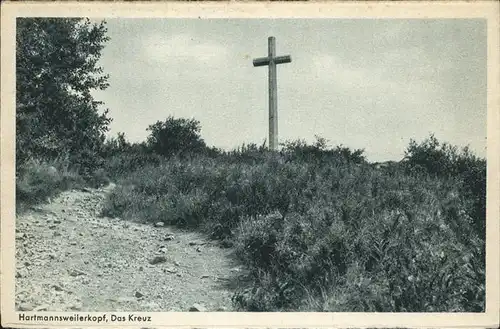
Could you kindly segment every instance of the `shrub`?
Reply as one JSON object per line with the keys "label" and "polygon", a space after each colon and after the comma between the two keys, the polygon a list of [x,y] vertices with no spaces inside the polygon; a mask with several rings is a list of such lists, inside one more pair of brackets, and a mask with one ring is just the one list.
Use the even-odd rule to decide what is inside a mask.
{"label": "shrub", "polygon": [[129,151],[113,155],[108,158],[107,159],[103,167],[104,171],[113,179],[118,179],[123,177],[127,177],[129,174],[142,168],[149,165],[159,165],[162,161],[164,157],[154,154],[149,154],[146,152],[131,150]]}
{"label": "shrub", "polygon": [[100,168],[95,171],[92,174],[87,181],[90,186],[97,188],[104,186],[110,183],[110,180],[106,172],[103,168]]}
{"label": "shrub", "polygon": [[150,135],[148,136],[147,143],[150,149],[157,154],[168,156],[177,155],[183,155],[187,153],[195,153],[202,152],[206,146],[203,140],[199,134],[201,130],[200,123],[193,119],[183,119],[185,118],[176,119],[170,115],[164,122],[158,121],[154,124],[149,126],[147,130],[151,131]]}
{"label": "shrub", "polygon": [[29,160],[23,165],[18,167],[16,175],[16,204],[19,210],[28,205],[32,205],[44,201],[64,190],[83,185],[85,180],[75,171],[69,170],[63,163],[55,161],[50,163],[33,160]]}
{"label": "shrub", "polygon": [[322,163],[335,161],[336,162],[344,162],[360,164],[366,162],[364,155],[363,157],[364,150],[360,149],[353,151],[347,147],[340,145],[333,149],[329,148],[327,140],[319,136],[315,136],[316,140],[314,144],[308,144],[303,140],[287,141],[281,145],[283,146],[281,153],[285,156],[286,161],[297,161],[318,162]]}
{"label": "shrub", "polygon": [[459,151],[458,148],[447,143],[440,143],[433,134],[431,136],[419,144],[412,140],[405,153],[405,160],[407,167],[411,170],[417,168],[437,177],[457,177],[460,181],[460,192],[464,199],[469,199],[467,213],[472,217],[475,230],[481,237],[485,238],[486,218],[486,160],[477,157],[466,147]]}

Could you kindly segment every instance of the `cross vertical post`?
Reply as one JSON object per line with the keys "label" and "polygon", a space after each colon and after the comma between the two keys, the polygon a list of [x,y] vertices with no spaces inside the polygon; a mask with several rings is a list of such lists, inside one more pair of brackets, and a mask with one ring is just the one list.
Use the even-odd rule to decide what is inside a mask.
{"label": "cross vertical post", "polygon": [[278,124],[277,101],[277,83],[276,64],[291,63],[291,56],[276,56],[276,52],[275,37],[272,36],[268,38],[268,57],[254,59],[253,62],[254,67],[269,65],[269,69],[269,109],[269,146],[272,151],[276,150],[278,143]]}

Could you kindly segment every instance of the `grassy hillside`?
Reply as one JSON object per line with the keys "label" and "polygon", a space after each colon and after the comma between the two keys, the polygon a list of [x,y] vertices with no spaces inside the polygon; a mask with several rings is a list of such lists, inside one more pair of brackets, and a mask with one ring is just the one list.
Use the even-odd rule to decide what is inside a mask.
{"label": "grassy hillside", "polygon": [[249,146],[227,153],[188,155],[180,157],[162,157],[143,154],[137,151],[114,154],[107,163],[108,172],[114,174],[120,185],[110,197],[104,211],[105,215],[155,222],[160,221],[179,226],[199,229],[235,248],[237,255],[250,268],[252,284],[239,290],[233,298],[235,305],[247,311],[354,311],[419,312],[484,311],[484,244],[486,163],[466,150],[460,152],[446,144],[441,145],[432,137],[420,144],[410,143],[405,161],[384,166],[372,166],[364,161],[361,151],[351,151],[346,148],[329,149],[320,141],[313,146],[300,142],[288,143],[280,153],[267,152],[263,147]]}

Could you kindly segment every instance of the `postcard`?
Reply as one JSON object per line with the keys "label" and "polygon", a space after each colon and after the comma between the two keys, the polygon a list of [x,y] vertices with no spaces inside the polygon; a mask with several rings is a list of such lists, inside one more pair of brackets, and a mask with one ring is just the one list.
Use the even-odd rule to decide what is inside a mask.
{"label": "postcard", "polygon": [[3,2],[1,10],[1,132],[1,324],[8,328],[160,327],[221,328],[404,328],[499,327],[499,101],[499,2],[96,2],[52,2]]}

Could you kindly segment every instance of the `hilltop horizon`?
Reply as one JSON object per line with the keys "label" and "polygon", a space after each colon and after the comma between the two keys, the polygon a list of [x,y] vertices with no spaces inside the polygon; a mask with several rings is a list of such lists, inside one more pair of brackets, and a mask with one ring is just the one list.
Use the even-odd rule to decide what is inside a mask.
{"label": "hilltop horizon", "polygon": [[366,150],[366,155],[371,161],[399,160],[411,139],[419,141],[433,134],[440,140],[462,147],[468,145],[479,156],[486,157],[486,26],[484,21],[472,19],[451,20],[437,19],[416,20],[352,19],[125,19],[106,19],[110,40],[105,44],[99,64],[110,77],[108,89],[92,93],[95,98],[103,102],[113,120],[110,125],[111,137],[122,131],[132,143],[146,139],[147,126],[170,115],[180,118],[194,118],[201,122],[201,134],[208,145],[230,150],[244,143],[261,144],[268,135],[268,67],[253,67],[252,60],[267,55],[268,36],[276,36],[276,56],[290,55],[293,62],[277,67],[278,91],[278,133],[280,141],[300,139],[313,143],[315,134],[327,139],[331,144]]}

